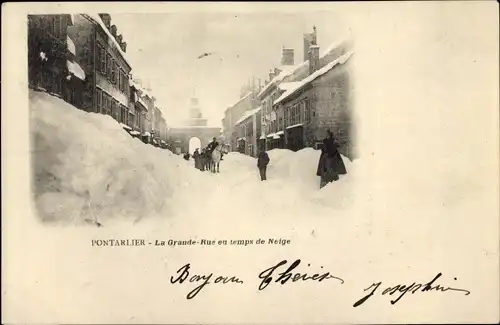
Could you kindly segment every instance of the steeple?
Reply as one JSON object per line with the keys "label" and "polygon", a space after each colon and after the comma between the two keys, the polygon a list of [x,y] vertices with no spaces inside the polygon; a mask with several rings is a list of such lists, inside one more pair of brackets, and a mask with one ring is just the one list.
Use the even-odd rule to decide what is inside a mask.
{"label": "steeple", "polygon": [[189,117],[185,124],[189,126],[206,126],[207,124],[207,119],[203,118],[200,107],[198,98],[193,96],[190,100],[189,113]]}

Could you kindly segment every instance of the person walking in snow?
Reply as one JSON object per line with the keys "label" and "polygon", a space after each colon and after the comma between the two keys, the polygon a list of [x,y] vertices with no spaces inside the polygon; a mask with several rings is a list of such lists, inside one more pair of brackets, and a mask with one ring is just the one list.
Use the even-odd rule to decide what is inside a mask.
{"label": "person walking in snow", "polygon": [[200,149],[196,148],[192,156],[195,162],[195,168],[201,170],[201,159],[199,151],[198,150]]}
{"label": "person walking in snow", "polygon": [[261,179],[261,181],[265,181],[267,179],[266,177],[267,165],[269,164],[270,160],[270,159],[267,153],[265,150],[261,150],[258,156],[257,167],[258,167]]}
{"label": "person walking in snow", "polygon": [[332,132],[329,130],[327,130],[327,137],[323,141],[323,146],[321,155],[318,164],[317,172],[317,176],[320,176],[320,188],[324,187],[328,183],[339,180],[339,175],[343,175],[347,173],[344,163],[340,154],[338,151],[338,145],[336,142]]}

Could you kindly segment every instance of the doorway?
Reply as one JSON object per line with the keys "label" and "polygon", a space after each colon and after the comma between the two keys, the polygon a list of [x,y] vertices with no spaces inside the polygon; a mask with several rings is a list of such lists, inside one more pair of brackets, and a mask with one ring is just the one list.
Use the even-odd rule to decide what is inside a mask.
{"label": "doorway", "polygon": [[191,137],[189,141],[189,154],[191,154],[192,155],[196,149],[202,150],[201,149],[201,140],[197,137]]}

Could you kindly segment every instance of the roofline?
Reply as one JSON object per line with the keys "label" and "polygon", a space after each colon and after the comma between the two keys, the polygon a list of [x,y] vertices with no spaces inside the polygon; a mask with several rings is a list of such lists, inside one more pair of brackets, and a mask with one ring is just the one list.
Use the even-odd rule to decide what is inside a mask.
{"label": "roofline", "polygon": [[303,85],[302,87],[298,88],[293,92],[285,98],[275,105],[272,106],[276,106],[283,105],[295,99],[301,95],[304,91],[309,90],[312,86],[313,81],[321,77],[323,76],[321,76]]}
{"label": "roofline", "polygon": [[[82,13],[81,15],[95,25],[99,26],[99,28],[103,30],[105,34],[109,37],[108,34],[109,30],[108,32],[105,31],[99,22],[95,21],[95,19],[91,16],[85,13]],[[127,58],[119,51],[122,51],[120,47],[117,52],[131,71],[133,69],[131,65],[128,61]],[[113,46],[117,46],[117,42],[116,39],[112,38],[112,43],[115,45]],[[114,37],[112,36],[111,34],[111,37]]]}
{"label": "roofline", "polygon": [[[335,67],[339,66],[343,66],[349,61],[351,57],[354,53],[355,52],[351,51],[343,55],[349,54],[346,60],[342,63],[338,62],[333,65],[329,70],[322,74],[317,76],[301,86],[296,89],[285,98],[280,101],[277,105],[289,102],[291,100],[297,98],[298,95],[301,94],[306,87],[310,87],[314,81],[323,77],[334,70]],[[336,61],[338,61],[339,58],[336,59],[328,64],[331,64]],[[305,78],[303,79],[305,79],[309,77],[309,76]]]}
{"label": "roofline", "polygon": [[260,100],[266,97],[265,95],[267,95],[272,89],[277,87],[276,82],[277,81],[273,78],[274,79],[270,81],[261,92],[257,94],[257,98]]}

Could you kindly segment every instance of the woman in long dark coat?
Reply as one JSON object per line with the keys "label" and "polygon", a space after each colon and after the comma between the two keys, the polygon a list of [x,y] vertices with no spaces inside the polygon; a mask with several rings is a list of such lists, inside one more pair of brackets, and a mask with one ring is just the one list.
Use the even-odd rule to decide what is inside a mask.
{"label": "woman in long dark coat", "polygon": [[337,181],[339,179],[339,175],[343,175],[347,174],[347,172],[344,163],[340,154],[338,151],[338,146],[334,139],[333,134],[329,129],[327,132],[327,137],[323,141],[323,146],[321,155],[319,161],[317,171],[317,176],[321,176],[320,188],[333,181]]}
{"label": "woman in long dark coat", "polygon": [[201,170],[201,159],[200,154],[197,148],[194,152],[193,155],[192,155],[195,161],[195,168]]}

